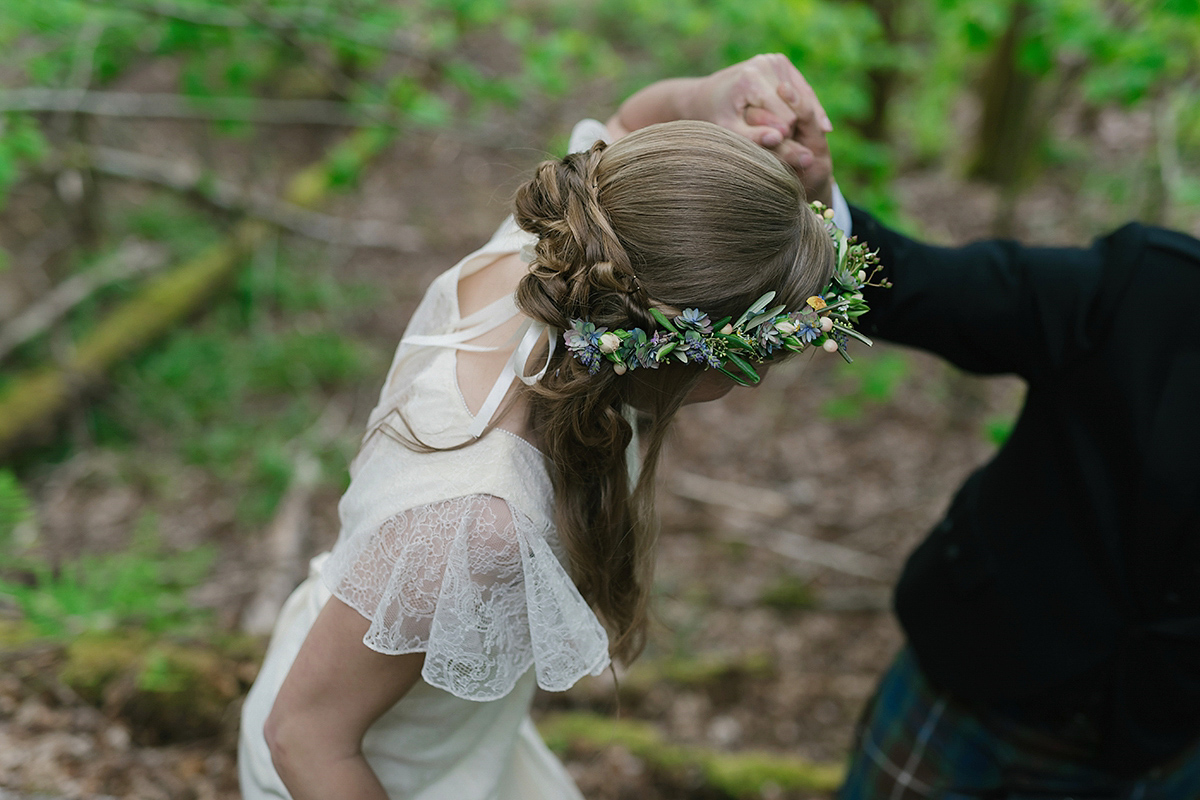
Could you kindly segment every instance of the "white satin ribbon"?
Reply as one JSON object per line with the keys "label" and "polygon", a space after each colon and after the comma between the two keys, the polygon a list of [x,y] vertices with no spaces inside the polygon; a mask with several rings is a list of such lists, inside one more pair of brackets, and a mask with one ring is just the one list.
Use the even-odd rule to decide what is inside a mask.
{"label": "white satin ribbon", "polygon": [[448,347],[479,352],[494,351],[503,347],[512,340],[496,346],[465,345],[465,342],[478,337],[500,326],[519,313],[512,296],[509,295],[491,303],[478,311],[462,319],[457,323],[455,332],[435,335],[414,335],[402,337],[401,344]]}
{"label": "white satin ribbon", "polygon": [[[545,374],[556,348],[557,330],[542,323],[527,319],[518,330],[521,340],[499,375],[469,429],[471,436],[477,438],[481,436],[516,378],[526,385],[531,385],[541,379]],[[542,337],[545,333],[548,338],[546,359],[540,370],[531,375],[525,375],[525,367]]]}

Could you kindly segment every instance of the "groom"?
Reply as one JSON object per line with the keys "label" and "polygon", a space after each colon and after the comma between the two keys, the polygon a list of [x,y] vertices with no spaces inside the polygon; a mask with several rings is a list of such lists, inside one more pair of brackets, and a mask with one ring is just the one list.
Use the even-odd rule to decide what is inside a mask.
{"label": "groom", "polygon": [[[1011,437],[993,458],[965,481],[944,517],[910,557],[895,592],[895,609],[908,640],[864,715],[842,798],[1156,798],[1182,800],[1200,797],[1200,241],[1179,233],[1132,223],[1084,248],[1036,248],[998,240],[951,248],[930,246],[887,229],[861,209],[847,209],[835,187],[825,133],[831,128],[810,88],[783,56],[759,57],[686,86],[692,113],[748,134],[796,167],[808,193],[839,208],[842,226],[878,250],[894,288],[869,290],[865,333],[932,352],[976,374],[1018,374],[1028,382],[1027,398]],[[621,120],[631,128],[657,120]]]}

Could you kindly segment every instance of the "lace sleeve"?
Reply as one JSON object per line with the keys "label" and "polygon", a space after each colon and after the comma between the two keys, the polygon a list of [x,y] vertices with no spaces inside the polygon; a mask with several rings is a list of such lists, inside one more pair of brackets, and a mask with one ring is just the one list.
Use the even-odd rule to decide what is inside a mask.
{"label": "lace sleeve", "polygon": [[371,622],[363,643],[382,654],[427,653],[422,676],[427,683],[465,699],[484,701],[505,696],[532,664],[542,689],[564,691],[585,674],[599,674],[608,664],[607,637],[602,626],[575,587],[543,535],[529,518],[500,498],[489,495],[472,495],[412,508],[389,518],[375,531],[339,544],[322,568],[322,578],[332,592]]}

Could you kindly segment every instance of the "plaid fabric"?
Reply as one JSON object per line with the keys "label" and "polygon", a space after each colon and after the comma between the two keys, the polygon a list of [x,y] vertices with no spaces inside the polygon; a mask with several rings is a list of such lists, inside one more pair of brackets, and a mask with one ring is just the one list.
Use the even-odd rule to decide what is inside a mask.
{"label": "plaid fabric", "polygon": [[986,722],[958,703],[936,692],[924,679],[909,649],[902,650],[884,677],[856,732],[856,746],[845,782],[837,800],[916,800],[923,797],[950,800],[1191,800],[1200,799],[1200,746],[1163,769],[1157,769],[1137,780],[1119,780],[1081,761],[1084,750],[1078,745],[1066,744],[1034,729],[991,720]]}

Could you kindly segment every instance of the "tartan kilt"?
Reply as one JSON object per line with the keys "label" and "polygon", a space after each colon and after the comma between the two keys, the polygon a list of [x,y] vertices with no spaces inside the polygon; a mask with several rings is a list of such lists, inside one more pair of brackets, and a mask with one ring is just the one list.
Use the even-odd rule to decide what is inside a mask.
{"label": "tartan kilt", "polygon": [[922,674],[909,647],[901,651],[882,680],[857,727],[848,775],[837,796],[838,800],[1042,800],[1200,800],[1200,744],[1169,764],[1136,779],[1118,779],[1088,762],[1086,749],[1057,739],[1042,731],[1000,718],[986,718],[932,688]]}

